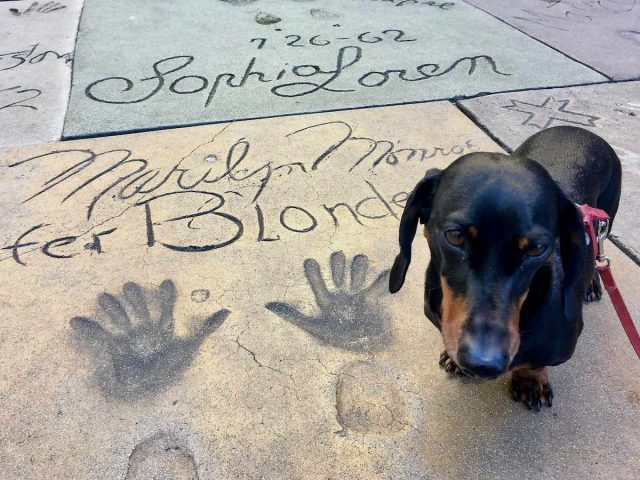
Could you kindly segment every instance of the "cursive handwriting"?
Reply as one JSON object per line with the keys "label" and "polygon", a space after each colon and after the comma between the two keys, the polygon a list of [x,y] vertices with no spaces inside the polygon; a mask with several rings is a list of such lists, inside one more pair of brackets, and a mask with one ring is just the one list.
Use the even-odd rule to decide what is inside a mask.
{"label": "cursive handwriting", "polygon": [[[280,176],[298,172],[306,175],[326,165],[335,169],[337,160],[349,173],[362,166],[372,171],[384,165],[394,167],[404,162],[422,162],[437,156],[459,155],[477,149],[476,145],[469,141],[446,147],[437,146],[416,148],[400,147],[393,141],[354,135],[353,127],[347,122],[334,121],[313,124],[286,134],[285,138],[295,147],[320,139],[320,149],[316,154],[292,163],[286,162],[259,161],[264,156],[245,138],[239,138],[220,153],[213,153],[212,141],[200,145],[187,157],[181,159],[167,169],[152,168],[149,160],[134,157],[132,151],[127,149],[116,149],[99,152],[88,149],[57,150],[9,164],[11,168],[42,162],[64,165],[63,169],[43,183],[42,187],[23,200],[24,204],[55,189],[67,187],[62,203],[77,195],[95,184],[106,185],[87,204],[87,220],[90,220],[99,201],[112,195],[121,200],[127,200],[137,196],[156,194],[161,191],[191,191],[217,187],[225,180],[224,194],[244,195],[241,191],[250,187],[254,189],[251,202],[256,202],[263,194],[270,183]],[[210,164],[210,158],[225,160],[215,160]]]}
{"label": "cursive handwriting", "polygon": [[521,9],[522,14],[513,18],[531,23],[537,24],[557,30],[568,31],[570,25],[582,24],[593,21],[597,17],[625,14],[632,11],[638,4],[638,0],[601,0],[597,1],[587,0],[553,0],[548,2],[544,9],[533,10],[531,9]]}
{"label": "cursive handwriting", "polygon": [[418,5],[436,7],[442,10],[451,10],[456,4],[452,2],[442,2],[422,0],[369,0],[371,1],[375,1],[392,4],[397,7],[401,7],[409,5]]}
{"label": "cursive handwriting", "polygon": [[316,171],[328,170],[337,175],[347,175],[362,169],[392,171],[404,162],[426,162],[435,157],[457,156],[479,148],[470,140],[452,145],[410,147],[388,139],[355,135],[355,128],[348,122],[333,121],[309,124],[283,135],[285,150],[273,155],[244,137],[223,141],[216,136],[193,149],[187,156],[157,168],[150,159],[143,158],[127,148],[103,150],[87,148],[63,148],[16,161],[7,168],[37,170],[39,164],[58,167],[39,184],[30,183],[27,190],[20,190],[22,203],[55,201],[63,205],[72,199],[87,207],[82,223],[88,225],[81,231],[59,233],[55,220],[49,218],[17,233],[8,245],[2,246],[18,264],[27,265],[22,256],[26,249],[38,249],[49,258],[64,260],[82,253],[101,254],[109,250],[108,245],[117,235],[118,226],[106,223],[121,217],[113,214],[114,207],[120,209],[119,202],[135,211],[145,237],[141,239],[147,246],[188,253],[203,252],[227,247],[252,231],[257,242],[279,241],[286,235],[304,235],[321,228],[354,224],[363,226],[387,218],[398,219],[408,195],[405,191],[385,192],[372,182],[364,180],[362,197],[329,201],[316,199],[316,204],[294,203],[280,193],[283,180],[308,182]]}
{"label": "cursive handwriting", "polygon": [[347,46],[339,49],[334,64],[328,67],[315,64],[301,64],[283,68],[275,75],[266,73],[256,67],[257,58],[252,56],[243,73],[239,74],[229,72],[221,73],[212,78],[200,74],[184,75],[173,78],[168,77],[184,70],[195,62],[195,57],[188,55],[173,56],[156,61],[152,66],[153,74],[135,81],[126,77],[116,76],[103,78],[90,83],[85,89],[86,96],[97,102],[113,104],[131,104],[145,102],[164,90],[176,95],[202,95],[205,109],[211,104],[222,86],[230,88],[243,88],[251,81],[271,85],[270,92],[274,95],[288,98],[305,96],[320,92],[340,93],[353,92],[361,88],[379,88],[393,81],[408,83],[421,82],[444,76],[455,70],[466,70],[467,75],[472,76],[480,66],[484,66],[492,73],[498,75],[511,75],[505,72],[500,71],[494,59],[488,55],[482,55],[459,57],[446,66],[435,63],[423,63],[411,68],[393,68],[382,70],[373,70],[360,74],[354,82],[345,78],[345,71],[353,69],[363,58],[362,48],[358,46]]}
{"label": "cursive handwriting", "polygon": [[[33,103],[27,103],[41,95],[42,91],[35,88],[25,88],[21,86],[14,86],[12,87],[0,89],[0,111],[12,108],[25,108],[33,110],[39,110]],[[2,92],[7,92],[4,94],[10,98],[2,100]]]}
{"label": "cursive handwriting", "polygon": [[49,58],[56,60],[64,60],[65,64],[72,62],[72,53],[61,54],[52,50],[47,50],[36,53],[39,46],[38,42],[28,49],[14,52],[0,53],[0,71],[10,70],[25,65],[30,65],[37,64]]}

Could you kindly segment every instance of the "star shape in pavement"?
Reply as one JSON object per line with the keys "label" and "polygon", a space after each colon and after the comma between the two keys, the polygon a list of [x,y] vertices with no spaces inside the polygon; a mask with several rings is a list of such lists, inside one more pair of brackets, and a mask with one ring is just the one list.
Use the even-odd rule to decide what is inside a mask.
{"label": "star shape in pavement", "polygon": [[527,114],[527,118],[522,123],[522,125],[530,125],[540,129],[544,129],[552,125],[554,121],[578,125],[596,127],[595,121],[600,119],[600,117],[568,110],[566,109],[571,100],[557,100],[553,97],[547,97],[542,104],[538,104],[510,99],[511,104],[502,106],[502,108]]}

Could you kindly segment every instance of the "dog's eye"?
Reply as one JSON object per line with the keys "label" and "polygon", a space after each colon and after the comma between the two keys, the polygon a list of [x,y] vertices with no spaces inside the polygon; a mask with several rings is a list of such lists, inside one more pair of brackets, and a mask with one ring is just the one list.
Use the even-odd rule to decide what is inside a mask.
{"label": "dog's eye", "polygon": [[547,247],[541,244],[537,244],[526,250],[526,255],[530,257],[536,257],[540,256],[544,253],[546,252]]}
{"label": "dog's eye", "polygon": [[448,243],[453,246],[460,248],[464,245],[465,241],[463,233],[459,230],[450,230],[445,233],[445,237]]}

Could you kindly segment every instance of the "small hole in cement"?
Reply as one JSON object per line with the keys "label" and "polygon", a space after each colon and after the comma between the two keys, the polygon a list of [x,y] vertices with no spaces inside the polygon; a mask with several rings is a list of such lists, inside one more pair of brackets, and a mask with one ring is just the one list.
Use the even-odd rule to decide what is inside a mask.
{"label": "small hole in cement", "polygon": [[215,154],[212,154],[208,155],[204,158],[205,162],[209,163],[213,163],[217,161],[218,159],[218,158]]}

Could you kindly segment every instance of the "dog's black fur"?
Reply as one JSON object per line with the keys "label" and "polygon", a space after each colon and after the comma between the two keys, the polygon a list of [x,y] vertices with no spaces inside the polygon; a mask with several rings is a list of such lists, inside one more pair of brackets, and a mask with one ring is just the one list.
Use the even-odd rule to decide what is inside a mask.
{"label": "dog's black fur", "polygon": [[573,127],[556,127],[541,131],[526,140],[511,156],[495,153],[473,153],[460,157],[444,170],[430,169],[410,195],[402,216],[399,235],[400,250],[392,269],[389,287],[394,294],[402,287],[411,258],[411,246],[419,222],[424,224],[431,254],[426,276],[424,313],[442,333],[445,345],[440,361],[448,370],[482,378],[494,378],[512,370],[512,392],[514,399],[524,401],[529,408],[540,409],[544,397],[551,406],[552,393],[545,368],[562,363],[571,358],[583,326],[582,299],[600,298],[601,291],[592,251],[586,246],[584,226],[576,204],[586,204],[605,210],[613,220],[619,204],[621,177],[620,161],[612,148],[601,138],[586,130]]}

